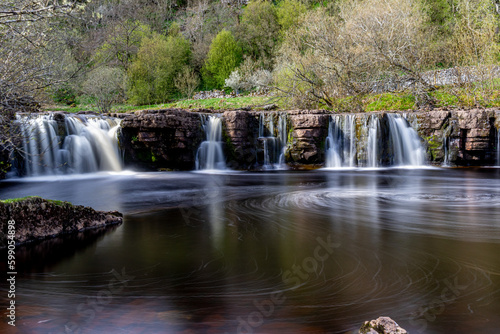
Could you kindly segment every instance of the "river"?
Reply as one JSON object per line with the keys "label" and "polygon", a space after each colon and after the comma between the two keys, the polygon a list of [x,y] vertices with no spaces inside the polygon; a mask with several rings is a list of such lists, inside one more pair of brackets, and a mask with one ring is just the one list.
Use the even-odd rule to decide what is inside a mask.
{"label": "river", "polygon": [[[500,168],[470,169],[428,168],[424,169],[322,170],[306,172],[281,171],[260,173],[234,172],[211,174],[192,172],[139,173],[127,172],[11,179],[0,182],[0,198],[8,198],[35,195],[50,199],[64,200],[102,210],[119,210],[125,214],[124,224],[108,231],[55,239],[18,248],[17,305],[17,333],[69,333],[80,329],[82,333],[345,333],[356,330],[363,322],[383,315],[391,317],[411,333],[497,333],[500,322]],[[6,299],[7,289],[2,284],[0,298]]]}

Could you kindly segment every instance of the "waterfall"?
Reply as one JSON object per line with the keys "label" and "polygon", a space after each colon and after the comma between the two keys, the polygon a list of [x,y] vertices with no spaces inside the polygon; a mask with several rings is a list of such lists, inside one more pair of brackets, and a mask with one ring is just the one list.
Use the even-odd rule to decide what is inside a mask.
{"label": "waterfall", "polygon": [[205,115],[202,115],[203,128],[206,135],[206,140],[202,142],[197,151],[196,158],[196,170],[222,170],[226,168],[222,142],[222,123],[220,117],[211,115],[207,119]]}
{"label": "waterfall", "polygon": [[287,142],[287,121],[286,114],[279,114],[278,118],[277,133],[277,137],[275,134],[275,128],[274,123],[275,113],[267,113],[269,114],[259,113],[259,136],[258,140],[262,142],[263,146],[263,165],[264,169],[282,169],[285,165],[285,154]]}
{"label": "waterfall", "polygon": [[326,167],[330,168],[349,167],[354,167],[357,165],[356,136],[356,120],[355,115],[349,115],[341,116],[337,115],[335,116],[331,116],[329,125],[328,134],[326,141]]}
{"label": "waterfall", "polygon": [[[390,165],[395,166],[424,166],[426,159],[425,150],[417,133],[409,124],[406,118],[398,114],[387,114],[387,118],[382,114],[373,114],[369,116],[349,114],[345,115],[331,115],[325,146],[326,154],[326,168],[334,168],[357,167],[363,166],[370,167],[378,167]],[[357,129],[358,123],[365,128]]]}
{"label": "waterfall", "polygon": [[367,158],[367,167],[372,167],[372,168],[380,166],[379,159],[379,152],[378,148],[379,144],[379,137],[380,121],[376,114],[370,116],[368,125]]}
{"label": "waterfall", "polygon": [[405,118],[398,114],[387,114],[389,122],[390,133],[393,158],[393,165],[398,166],[424,166],[426,159],[425,150],[418,135],[414,129],[410,126]]}
{"label": "waterfall", "polygon": [[443,139],[442,137],[444,156],[442,166],[445,167],[450,167],[450,137],[452,130],[452,126],[448,126],[443,133]]}
{"label": "waterfall", "polygon": [[81,173],[88,173],[100,171],[121,171],[122,165],[119,155],[117,136],[117,131],[119,127],[119,120],[108,118],[67,116],[64,120],[64,126],[62,120],[56,121],[53,114],[39,115],[35,117],[18,116],[17,121],[23,135],[23,141],[22,145],[23,155],[24,173],[29,176],[50,175]]}

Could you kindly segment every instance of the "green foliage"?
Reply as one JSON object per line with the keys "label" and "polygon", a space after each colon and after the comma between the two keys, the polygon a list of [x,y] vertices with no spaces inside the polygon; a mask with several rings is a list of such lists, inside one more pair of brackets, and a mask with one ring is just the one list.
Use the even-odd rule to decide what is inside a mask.
{"label": "green foliage", "polygon": [[236,42],[231,32],[223,29],[212,41],[204,67],[202,69],[203,80],[206,88],[211,89],[222,89],[225,84],[225,80],[240,63],[242,59],[242,51]]}
{"label": "green foliage", "polygon": [[268,1],[256,0],[250,2],[245,9],[242,15],[240,29],[238,35],[238,40],[242,43],[244,53],[252,58],[261,62],[260,67],[267,69],[272,69],[274,51],[279,37],[280,27],[275,7]]}
{"label": "green foliage", "polygon": [[166,102],[170,98],[178,92],[174,84],[174,79],[181,69],[189,62],[190,54],[190,43],[180,35],[171,36],[165,37],[155,33],[152,38],[145,38],[142,42],[137,55],[137,60],[133,62],[129,70],[129,88],[128,92],[131,103],[136,105],[143,104],[149,104]]}
{"label": "green foliage", "polygon": [[58,103],[60,103],[68,105],[72,105],[76,103],[76,94],[73,88],[69,86],[65,85],[56,89],[55,90],[52,95],[54,101]]}
{"label": "green foliage", "polygon": [[307,6],[300,1],[296,0],[281,0],[277,5],[276,13],[278,22],[281,27],[281,34],[284,35],[286,31],[295,26],[299,23],[299,17],[307,11]]}
{"label": "green foliage", "polygon": [[451,31],[451,27],[453,19],[452,5],[450,3],[454,3],[454,0],[424,0],[425,10],[427,13],[428,20],[430,25],[437,29],[440,33],[445,34],[449,34]]}
{"label": "green foliage", "polygon": [[383,93],[385,94],[376,95],[368,97],[365,101],[366,105],[365,110],[366,111],[397,110],[408,110],[413,108],[415,103],[415,98],[411,94],[405,93]]}
{"label": "green foliage", "polygon": [[106,40],[97,50],[94,55],[94,62],[100,64],[106,64],[120,67],[126,71],[136,56],[142,41],[144,38],[153,36],[151,30],[148,26],[132,20],[125,20],[124,22],[120,21],[108,28],[108,35]]}
{"label": "green foliage", "polygon": [[[25,196],[27,197],[9,199],[1,200],[0,201],[1,202],[5,204],[10,204],[32,199],[42,199],[41,197],[37,196]],[[43,200],[48,202],[57,206],[63,206],[68,205],[72,206],[73,204],[69,202],[65,201],[55,200],[43,199]]]}

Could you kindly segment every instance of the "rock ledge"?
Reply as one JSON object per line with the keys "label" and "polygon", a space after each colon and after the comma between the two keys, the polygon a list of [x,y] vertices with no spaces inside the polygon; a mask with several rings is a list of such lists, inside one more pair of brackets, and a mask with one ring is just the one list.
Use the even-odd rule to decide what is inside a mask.
{"label": "rock ledge", "polygon": [[111,212],[96,211],[91,208],[60,201],[55,201],[43,199],[39,197],[29,197],[20,199],[0,201],[0,248],[6,247],[7,238],[8,220],[15,220],[15,238],[16,244],[20,244],[32,241],[54,237],[62,234],[79,232],[88,229],[95,228],[122,223],[123,215],[117,211]]}

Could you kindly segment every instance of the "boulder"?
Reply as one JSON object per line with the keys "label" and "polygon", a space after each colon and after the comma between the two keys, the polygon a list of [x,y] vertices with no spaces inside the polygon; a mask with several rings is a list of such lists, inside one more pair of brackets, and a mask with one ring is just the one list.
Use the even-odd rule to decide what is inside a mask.
{"label": "boulder", "polygon": [[362,325],[358,333],[361,334],[407,334],[408,332],[404,329],[399,326],[394,320],[389,317],[380,317],[374,320],[367,321]]}
{"label": "boulder", "polygon": [[[8,221],[15,220],[15,235],[14,240],[19,244],[31,241],[53,237],[61,234],[70,233],[122,223],[123,217],[121,213],[117,212],[108,212],[96,211],[91,208],[78,205],[73,205],[67,202],[47,200],[37,197],[28,197],[23,199],[0,201],[0,233],[6,236],[8,232]],[[1,240],[0,248],[6,247],[6,237],[2,237]]]}

